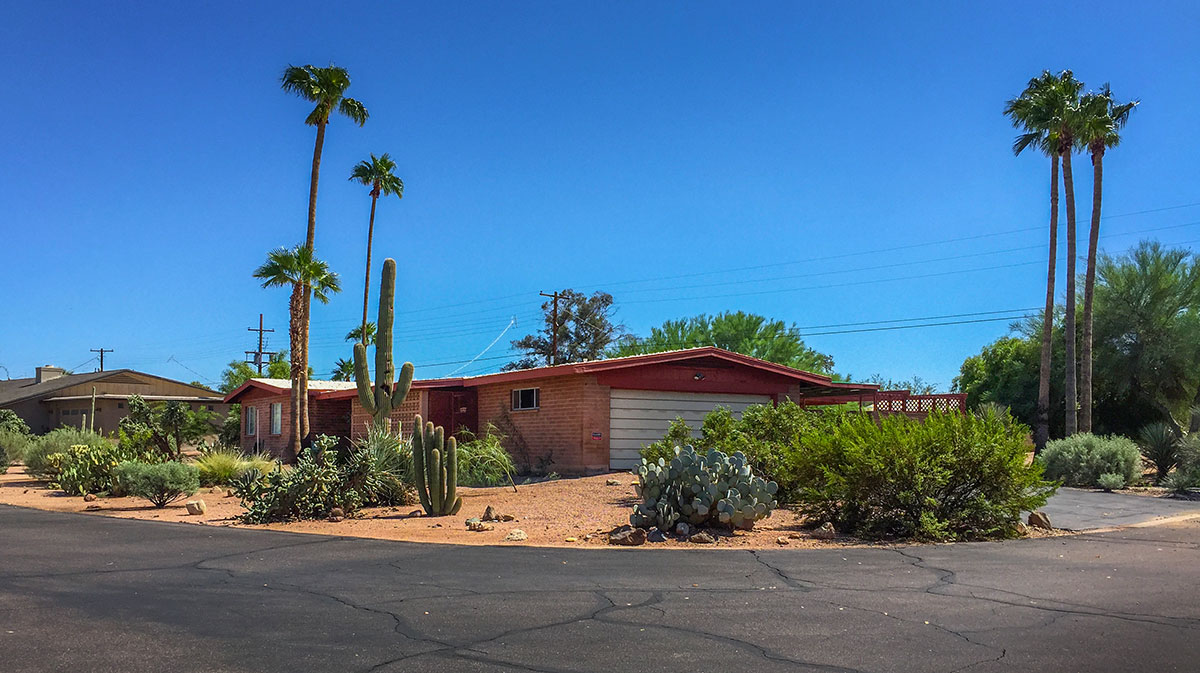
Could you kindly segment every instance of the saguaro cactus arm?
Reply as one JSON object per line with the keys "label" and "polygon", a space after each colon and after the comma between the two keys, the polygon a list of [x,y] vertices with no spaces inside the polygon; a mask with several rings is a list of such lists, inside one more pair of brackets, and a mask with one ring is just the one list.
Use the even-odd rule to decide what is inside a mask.
{"label": "saguaro cactus arm", "polygon": [[374,417],[376,415],[377,409],[370,381],[370,375],[366,357],[366,348],[362,343],[354,344],[353,353],[355,372],[355,379],[359,401],[367,412]]}
{"label": "saguaro cactus arm", "polygon": [[410,390],[412,384],[414,373],[414,365],[410,362],[406,362],[402,365],[400,373],[395,385],[391,400],[393,408],[399,407],[404,402]]}

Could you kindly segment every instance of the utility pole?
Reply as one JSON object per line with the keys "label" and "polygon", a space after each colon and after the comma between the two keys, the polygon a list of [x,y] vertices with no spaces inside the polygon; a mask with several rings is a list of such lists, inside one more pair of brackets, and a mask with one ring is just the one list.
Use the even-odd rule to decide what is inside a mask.
{"label": "utility pole", "polygon": [[540,292],[540,296],[552,298],[553,302],[552,315],[552,325],[551,334],[552,348],[550,356],[548,358],[548,364],[552,366],[556,364],[557,350],[558,305],[561,295],[556,291],[551,294]]}
{"label": "utility pole", "polygon": [[263,316],[260,312],[258,328],[253,327],[247,328],[250,331],[258,333],[258,343],[257,350],[251,351],[245,351],[247,356],[253,355],[254,357],[251,361],[248,357],[247,361],[256,365],[257,371],[260,375],[263,373],[263,355],[275,355],[275,353],[264,351],[264,333],[273,333],[274,329],[264,329],[263,324]]}
{"label": "utility pole", "polygon": [[95,352],[99,353],[99,371],[104,372],[104,354],[115,352],[111,349],[99,348],[101,349],[90,349],[90,352]]}

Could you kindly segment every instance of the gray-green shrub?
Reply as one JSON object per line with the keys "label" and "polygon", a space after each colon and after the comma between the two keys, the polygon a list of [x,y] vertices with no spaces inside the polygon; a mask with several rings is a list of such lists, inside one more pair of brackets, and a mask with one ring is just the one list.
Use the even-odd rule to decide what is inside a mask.
{"label": "gray-green shrub", "polygon": [[802,434],[795,455],[801,513],[814,522],[831,521],[837,529],[870,538],[912,538],[938,540],[1014,537],[1021,513],[1041,507],[1056,487],[1043,479],[1041,464],[1026,465],[1028,428],[990,411],[969,414],[932,412],[923,422],[900,415],[886,416],[877,422],[866,414],[847,414],[826,430]]}
{"label": "gray-green shrub", "polygon": [[1106,491],[1110,491],[1124,488],[1127,484],[1125,476],[1117,473],[1104,473],[1099,476],[1097,483],[1099,487]]}
{"label": "gray-green shrub", "polygon": [[162,508],[174,501],[193,494],[199,489],[199,478],[197,469],[193,466],[173,461],[158,463],[123,462],[115,468],[116,477],[130,495],[148,500],[157,508]]}
{"label": "gray-green shrub", "polygon": [[8,464],[19,462],[24,462],[25,455],[28,447],[35,439],[29,435],[10,429],[0,429],[0,450],[5,456]]}
{"label": "gray-green shrub", "polygon": [[1138,446],[1130,439],[1119,436],[1098,436],[1087,433],[1080,433],[1070,437],[1049,442],[1039,458],[1045,469],[1045,477],[1059,481],[1068,486],[1091,488],[1099,486],[1099,478],[1102,474],[1111,473],[1122,475],[1127,484],[1135,481],[1141,474],[1142,456]]}

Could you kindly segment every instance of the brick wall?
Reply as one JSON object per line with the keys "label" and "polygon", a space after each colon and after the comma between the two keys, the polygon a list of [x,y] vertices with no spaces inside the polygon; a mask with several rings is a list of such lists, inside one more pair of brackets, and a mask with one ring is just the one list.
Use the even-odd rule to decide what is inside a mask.
{"label": "brick wall", "polygon": [[[241,448],[247,452],[264,452],[275,457],[286,458],[291,424],[290,393],[275,394],[258,389],[249,389],[241,397],[242,412],[241,427]],[[309,396],[309,422],[311,436],[324,435],[344,437],[349,434],[351,415],[350,400],[323,400],[315,399]],[[273,402],[280,404],[281,414],[280,432],[272,435],[270,424],[270,406]],[[257,433],[253,436],[247,434],[248,408],[257,409]]]}
{"label": "brick wall", "polygon": [[[609,463],[609,387],[598,384],[594,375],[577,375],[480,386],[478,390],[479,417],[481,428],[491,421],[506,436],[505,445],[516,461],[537,468],[539,459],[553,460],[544,469],[566,474],[607,472]],[[539,409],[512,411],[511,406],[511,391],[520,388],[540,388]],[[599,433],[599,439],[593,439],[593,433]]]}
{"label": "brick wall", "polygon": [[[393,410],[389,416],[394,430],[398,428],[403,436],[411,436],[415,414],[422,414],[423,417],[428,415],[427,402],[427,391],[421,390],[411,390],[403,403],[399,408]],[[365,435],[372,419],[356,397],[345,400],[350,409],[350,420],[349,435],[353,440]]]}

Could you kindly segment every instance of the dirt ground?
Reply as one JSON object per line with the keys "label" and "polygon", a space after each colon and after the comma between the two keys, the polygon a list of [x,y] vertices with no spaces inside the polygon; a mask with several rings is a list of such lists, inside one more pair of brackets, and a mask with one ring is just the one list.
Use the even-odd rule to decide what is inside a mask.
{"label": "dirt ground", "polygon": [[[558,547],[607,546],[607,531],[628,522],[629,513],[637,501],[632,485],[637,477],[624,473],[547,481],[513,487],[458,488],[465,502],[457,516],[432,518],[423,516],[419,505],[364,509],[341,522],[309,521],[262,525],[245,525],[236,518],[243,511],[238,498],[225,495],[226,489],[203,489],[187,500],[204,499],[207,511],[202,515],[187,515],[184,499],[158,510],[142,499],[101,497],[92,502],[51,489],[26,475],[23,467],[13,466],[0,479],[0,503],[56,511],[205,525],[282,530],[293,532],[449,544],[490,545],[525,545]],[[748,531],[711,531],[717,535],[717,547],[744,549],[756,548],[868,546],[855,538],[815,540],[790,510],[780,509]],[[499,513],[515,516],[515,521],[493,523],[494,530],[476,532],[466,531],[465,519],[481,516],[489,504]],[[701,545],[670,539],[664,542],[646,544],[645,548],[694,548]],[[508,542],[504,539],[512,529],[520,529],[529,536],[524,542]],[[617,480],[620,485],[608,485],[608,480]]]}

